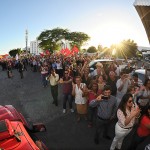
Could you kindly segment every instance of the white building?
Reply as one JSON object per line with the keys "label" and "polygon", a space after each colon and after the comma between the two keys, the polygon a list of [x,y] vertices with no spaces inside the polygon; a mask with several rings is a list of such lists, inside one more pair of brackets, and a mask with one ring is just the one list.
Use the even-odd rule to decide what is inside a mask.
{"label": "white building", "polygon": [[39,55],[39,54],[42,50],[39,46],[39,41],[37,40],[33,41],[31,41],[30,44],[30,53],[35,55]]}
{"label": "white building", "polygon": [[138,46],[138,48],[137,46],[138,50],[143,52],[144,51],[150,51],[150,47]]}
{"label": "white building", "polygon": [[150,47],[148,47],[138,46],[138,50],[142,52],[143,56],[146,57],[150,55]]}

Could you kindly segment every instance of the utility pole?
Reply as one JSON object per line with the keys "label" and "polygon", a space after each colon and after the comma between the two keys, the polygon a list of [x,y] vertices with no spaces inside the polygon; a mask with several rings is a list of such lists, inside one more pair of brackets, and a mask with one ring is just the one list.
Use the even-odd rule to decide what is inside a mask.
{"label": "utility pole", "polygon": [[28,46],[28,30],[26,28],[25,35],[26,47],[26,52],[27,54]]}

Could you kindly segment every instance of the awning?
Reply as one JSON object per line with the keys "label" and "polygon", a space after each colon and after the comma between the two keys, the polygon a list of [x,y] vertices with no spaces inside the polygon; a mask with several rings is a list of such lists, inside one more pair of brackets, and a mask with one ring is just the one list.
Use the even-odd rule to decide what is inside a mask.
{"label": "awning", "polygon": [[134,4],[134,6],[136,9],[138,13],[143,24],[146,31],[149,42],[150,44],[150,0],[136,0]]}

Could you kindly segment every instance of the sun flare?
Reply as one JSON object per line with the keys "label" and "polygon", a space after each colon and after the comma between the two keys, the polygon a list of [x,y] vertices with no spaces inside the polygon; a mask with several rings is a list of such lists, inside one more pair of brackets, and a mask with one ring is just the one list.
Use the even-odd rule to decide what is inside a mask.
{"label": "sun flare", "polygon": [[96,28],[98,29],[92,30],[90,31],[91,35],[91,40],[87,43],[89,43],[88,45],[96,46],[97,47],[98,45],[102,45],[104,47],[109,47],[113,44],[117,44],[124,40],[129,39],[130,39],[131,35],[130,31],[132,30],[127,24],[123,24],[118,22],[112,23],[108,22],[110,23],[100,25],[100,26]]}

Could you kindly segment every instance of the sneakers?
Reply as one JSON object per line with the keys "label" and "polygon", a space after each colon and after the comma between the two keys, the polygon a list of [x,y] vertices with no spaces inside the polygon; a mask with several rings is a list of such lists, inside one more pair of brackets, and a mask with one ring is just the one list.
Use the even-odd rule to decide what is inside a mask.
{"label": "sneakers", "polygon": [[63,114],[67,113],[66,112],[66,109],[63,109]]}
{"label": "sneakers", "polygon": [[71,113],[74,113],[74,110],[72,109],[70,109]]}
{"label": "sneakers", "polygon": [[[72,109],[70,109],[71,113],[74,113],[74,110]],[[66,109],[63,109],[63,113],[66,113]]]}

